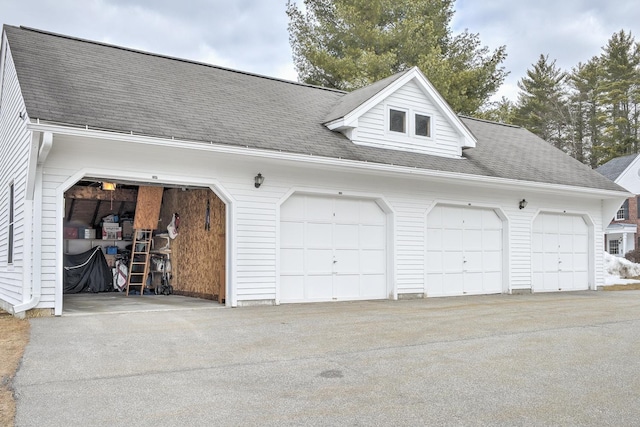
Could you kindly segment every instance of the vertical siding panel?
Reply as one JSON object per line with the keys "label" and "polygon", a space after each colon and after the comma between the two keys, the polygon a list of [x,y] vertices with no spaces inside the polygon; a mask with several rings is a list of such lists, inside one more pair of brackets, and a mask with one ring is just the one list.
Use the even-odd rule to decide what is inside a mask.
{"label": "vertical siding panel", "polygon": [[[4,58],[4,66],[1,90],[0,119],[0,293],[0,299],[15,304],[23,301],[23,268],[25,256],[31,256],[24,253],[24,229],[33,225],[26,223],[25,203],[30,143],[30,133],[26,128],[26,121],[19,117],[19,113],[25,114],[26,110],[10,50],[8,44],[4,44],[2,54]],[[14,182],[14,240],[13,265],[7,265],[8,247],[8,185]]]}

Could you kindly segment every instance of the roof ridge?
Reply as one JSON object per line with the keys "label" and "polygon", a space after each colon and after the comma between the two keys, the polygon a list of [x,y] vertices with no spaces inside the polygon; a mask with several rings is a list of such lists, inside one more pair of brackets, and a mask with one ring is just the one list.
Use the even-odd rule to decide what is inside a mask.
{"label": "roof ridge", "polygon": [[284,79],[230,68],[199,61],[176,57],[174,56],[146,51],[108,43],[71,36],[39,29],[25,26],[16,27],[16,26],[5,24],[5,26],[15,28],[51,36],[63,38],[71,40],[130,52],[186,63],[208,67],[230,72],[268,80],[321,90],[339,93],[348,93],[342,90],[313,85]]}
{"label": "roof ridge", "polygon": [[491,120],[474,117],[461,114],[459,114],[458,117],[476,121],[481,122],[492,124],[501,125],[506,127],[517,128],[521,128],[523,127],[517,125],[500,122],[495,121]]}

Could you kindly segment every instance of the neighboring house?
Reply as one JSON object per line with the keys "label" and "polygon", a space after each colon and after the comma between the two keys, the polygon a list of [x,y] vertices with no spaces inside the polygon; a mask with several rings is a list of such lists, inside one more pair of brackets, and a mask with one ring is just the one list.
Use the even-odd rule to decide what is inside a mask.
{"label": "neighboring house", "polygon": [[637,228],[640,223],[640,157],[637,153],[612,159],[595,170],[635,195],[625,200],[613,217],[605,232],[605,250],[613,255],[622,256],[628,252],[640,246],[640,238],[637,232]]}
{"label": "neighboring house", "polygon": [[[419,70],[413,67],[351,94],[24,28],[5,26],[2,38],[0,136],[0,306],[18,314],[34,308],[51,309],[57,316],[63,313],[63,253],[71,249],[64,225],[70,220],[69,205],[77,205],[69,194],[107,180],[125,186],[163,186],[169,190],[210,189],[223,210],[213,216],[223,222],[220,245],[209,250],[223,257],[226,306],[324,301],[594,289],[603,283],[603,231],[628,193],[622,188],[522,128],[457,116]],[[192,224],[205,236],[204,208],[196,219],[181,218],[181,230]],[[182,273],[208,260],[207,251],[199,251],[200,260],[180,260]],[[174,242],[188,245],[181,234]]]}

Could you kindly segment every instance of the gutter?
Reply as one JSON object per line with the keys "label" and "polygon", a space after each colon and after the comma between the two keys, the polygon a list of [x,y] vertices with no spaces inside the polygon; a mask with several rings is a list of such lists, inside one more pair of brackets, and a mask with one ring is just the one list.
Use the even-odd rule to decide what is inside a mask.
{"label": "gutter", "polygon": [[39,123],[29,123],[27,129],[34,131],[64,135],[94,138],[166,147],[206,151],[224,154],[241,155],[257,158],[291,161],[302,163],[323,165],[379,173],[384,173],[403,176],[426,177],[444,180],[456,180],[462,183],[471,184],[487,184],[497,188],[517,188],[521,190],[541,191],[566,196],[567,192],[599,199],[604,198],[630,197],[630,193],[624,191],[608,190],[560,184],[553,184],[466,174],[462,173],[422,169],[412,167],[365,162],[345,159],[316,156],[309,154],[298,154],[269,150],[227,145],[211,142],[198,142],[175,139],[164,139],[156,137],[101,130],[96,130],[85,127],[73,127],[54,124],[43,124]]}
{"label": "gutter", "polygon": [[[40,303],[42,283],[41,280],[42,256],[42,164],[44,164],[52,146],[53,140],[53,134],[50,132],[45,132],[42,136],[42,144],[32,143],[32,151],[30,155],[37,159],[36,165],[32,165],[30,160],[30,168],[35,167],[35,184],[33,190],[33,194],[27,194],[27,200],[25,201],[26,211],[30,213],[25,220],[32,220],[32,227],[25,225],[25,255],[32,251],[32,257],[26,256],[23,274],[24,278],[24,283],[31,283],[31,296],[29,300],[20,304],[13,306],[12,310],[14,315],[18,315],[36,307]],[[33,142],[39,134],[35,132],[32,136]]]}

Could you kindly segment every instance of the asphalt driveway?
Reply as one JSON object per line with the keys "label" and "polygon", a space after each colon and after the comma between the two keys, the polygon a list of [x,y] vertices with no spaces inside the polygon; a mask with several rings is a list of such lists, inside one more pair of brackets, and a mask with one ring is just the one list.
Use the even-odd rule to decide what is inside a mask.
{"label": "asphalt driveway", "polygon": [[445,298],[420,300],[313,304],[227,309],[190,308],[182,310],[134,312],[32,319],[31,340],[15,380],[17,403],[17,426],[68,426],[353,425],[360,426],[383,425],[637,425],[640,419],[640,291],[592,292]]}

